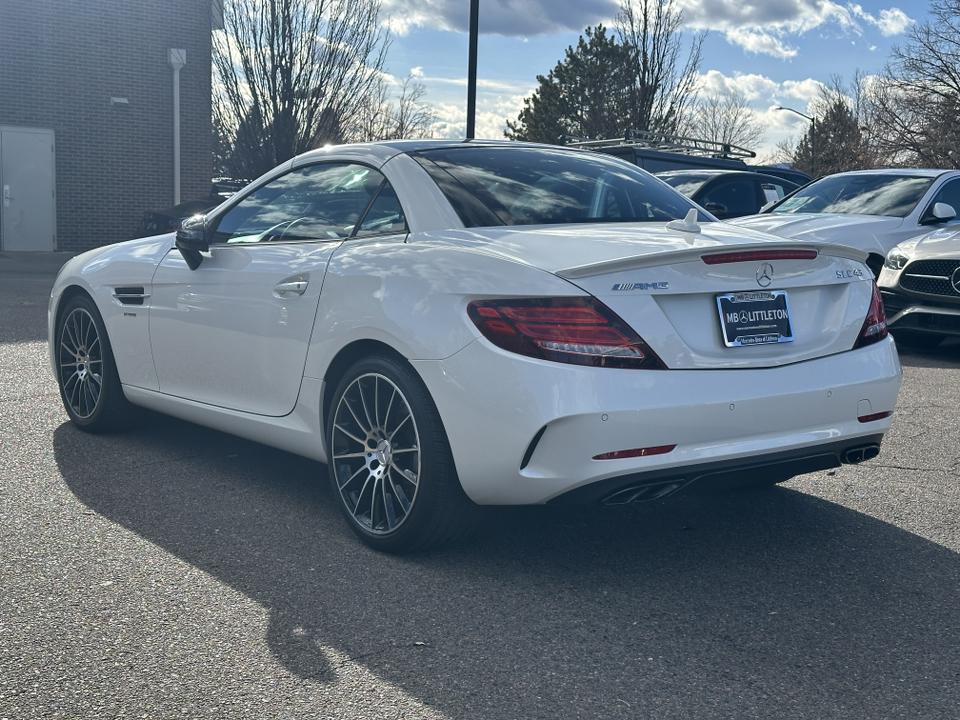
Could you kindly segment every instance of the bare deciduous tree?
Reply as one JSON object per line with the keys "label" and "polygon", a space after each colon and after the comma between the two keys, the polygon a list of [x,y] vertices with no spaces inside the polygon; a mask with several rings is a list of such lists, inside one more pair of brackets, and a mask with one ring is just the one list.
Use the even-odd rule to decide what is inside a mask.
{"label": "bare deciduous tree", "polygon": [[754,149],[765,142],[765,131],[757,120],[754,111],[750,108],[746,95],[740,91],[729,89],[718,94],[709,96],[701,100],[692,108],[690,121],[691,133],[697,138],[725,144]]}
{"label": "bare deciduous tree", "polygon": [[690,105],[695,101],[697,77],[702,58],[701,52],[706,32],[693,37],[685,60],[681,63],[684,47],[682,30],[683,15],[674,0],[621,0],[620,12],[617,17],[616,28],[620,41],[630,52],[630,73],[632,80],[628,93],[630,127],[667,133],[683,133]]}
{"label": "bare deciduous tree", "polygon": [[960,49],[960,0],[933,0],[930,9],[931,18],[911,28],[906,45],[893,48],[890,61],[870,94],[870,124],[878,149],[887,157],[899,164],[954,168],[960,167]]}
{"label": "bare deciduous tree", "polygon": [[225,0],[223,4],[224,29],[214,35],[214,123],[231,145],[229,168],[232,174],[251,179],[299,153],[352,135],[355,114],[380,89],[381,75],[390,38],[379,22],[380,0]]}
{"label": "bare deciduous tree", "polygon": [[411,75],[402,81],[396,105],[388,97],[388,83],[384,78],[377,91],[369,97],[369,102],[359,111],[357,129],[349,140],[364,141],[421,138],[430,137],[433,126],[437,119],[436,112],[422,100],[426,92],[425,87]]}

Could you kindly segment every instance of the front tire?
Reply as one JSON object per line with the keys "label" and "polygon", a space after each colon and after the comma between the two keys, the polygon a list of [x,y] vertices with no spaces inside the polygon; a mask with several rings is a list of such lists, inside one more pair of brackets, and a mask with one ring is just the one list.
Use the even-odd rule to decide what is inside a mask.
{"label": "front tire", "polygon": [[63,404],[72,422],[81,429],[90,432],[103,432],[115,429],[129,420],[132,408],[123,393],[106,330],[99,312],[91,299],[81,295],[69,300],[60,315],[55,333],[58,383]]}
{"label": "front tire", "polygon": [[472,530],[480,509],[465,495],[456,473],[450,448],[438,411],[421,379],[403,362],[385,355],[374,355],[356,362],[341,380],[333,396],[327,423],[328,470],[333,492],[351,529],[370,547],[384,552],[403,553],[436,547],[461,538]]}

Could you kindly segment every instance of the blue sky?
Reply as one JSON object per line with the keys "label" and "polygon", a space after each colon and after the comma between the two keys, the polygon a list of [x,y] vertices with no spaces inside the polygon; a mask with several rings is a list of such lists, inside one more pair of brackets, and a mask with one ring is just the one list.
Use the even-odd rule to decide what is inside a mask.
{"label": "blue sky", "polygon": [[[708,29],[701,68],[703,95],[729,87],[744,91],[766,132],[766,143],[758,149],[760,156],[771,152],[778,141],[805,132],[807,121],[791,113],[772,110],[780,104],[806,113],[820,86],[837,74],[849,83],[857,71],[869,74],[880,72],[894,44],[902,44],[912,24],[926,19],[927,3],[871,1],[841,4],[826,0],[674,0],[684,15],[686,36]],[[478,61],[477,137],[500,137],[507,119],[516,120],[524,99],[537,87],[536,75],[549,73],[587,26],[602,23],[612,28],[620,0],[480,0],[480,31]],[[383,16],[388,19],[394,37],[388,57],[388,71],[399,80],[413,72],[427,89],[425,100],[438,111],[440,121],[434,130],[436,136],[463,137],[465,122],[469,0],[383,0]]]}

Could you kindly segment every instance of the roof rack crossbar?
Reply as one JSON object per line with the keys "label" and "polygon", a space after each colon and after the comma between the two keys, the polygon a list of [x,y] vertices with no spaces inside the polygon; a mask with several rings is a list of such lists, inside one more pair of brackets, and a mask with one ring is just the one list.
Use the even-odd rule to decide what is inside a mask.
{"label": "roof rack crossbar", "polygon": [[622,138],[593,140],[572,136],[562,136],[561,140],[565,145],[589,149],[623,146],[633,146],[668,152],[705,157],[736,159],[753,158],[757,156],[755,152],[732,144],[663,133],[655,131],[645,131],[629,129]]}

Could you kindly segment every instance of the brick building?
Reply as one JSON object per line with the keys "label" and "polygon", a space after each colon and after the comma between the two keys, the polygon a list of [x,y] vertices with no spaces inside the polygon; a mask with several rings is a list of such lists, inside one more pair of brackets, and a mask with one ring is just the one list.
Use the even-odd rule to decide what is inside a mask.
{"label": "brick building", "polygon": [[[78,251],[134,237],[143,211],[174,205],[174,73],[169,54],[170,49],[185,50],[185,64],[179,72],[180,136],[180,196],[183,201],[208,195],[212,171],[211,92],[211,0],[0,0],[0,183],[4,184],[0,213],[0,249]],[[52,178],[44,165],[52,157]],[[44,181],[56,189],[48,194]]]}

